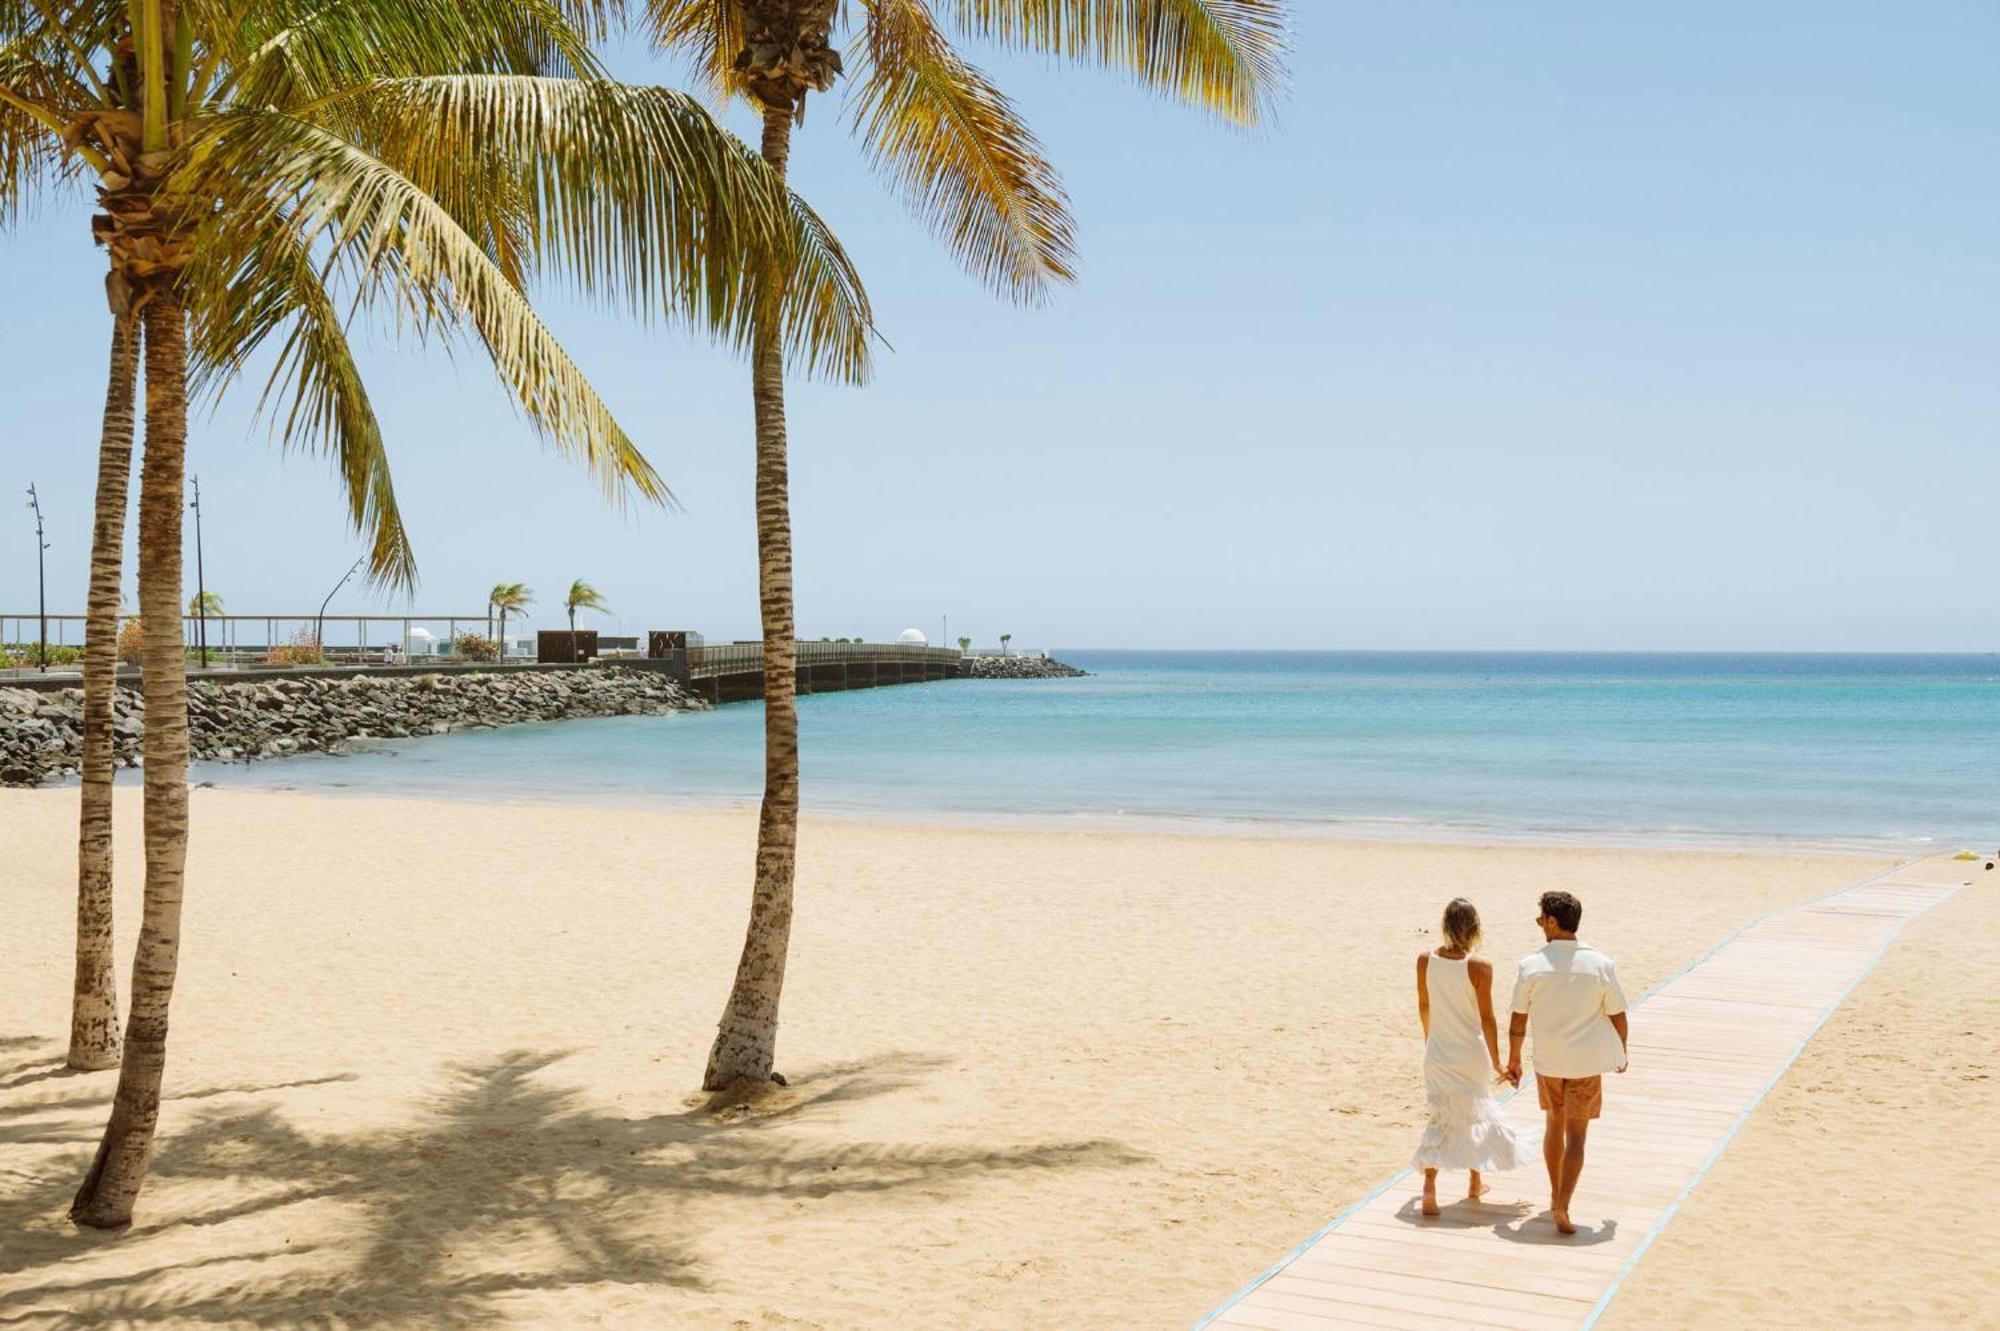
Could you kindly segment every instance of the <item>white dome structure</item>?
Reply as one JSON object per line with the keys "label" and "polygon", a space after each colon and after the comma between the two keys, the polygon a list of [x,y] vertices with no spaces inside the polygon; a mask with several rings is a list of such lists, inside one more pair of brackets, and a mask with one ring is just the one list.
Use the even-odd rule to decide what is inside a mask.
{"label": "white dome structure", "polygon": [[921,630],[913,627],[905,630],[899,635],[898,643],[908,645],[927,645],[927,638]]}

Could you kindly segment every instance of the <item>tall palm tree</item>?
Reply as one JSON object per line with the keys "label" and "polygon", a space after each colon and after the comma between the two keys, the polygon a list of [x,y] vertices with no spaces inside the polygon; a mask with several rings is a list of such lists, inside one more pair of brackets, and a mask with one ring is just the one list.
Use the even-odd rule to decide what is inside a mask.
{"label": "tall palm tree", "polygon": [[219,616],[224,613],[224,603],[219,594],[213,591],[205,591],[188,599],[186,614],[193,615]]}
{"label": "tall palm tree", "polygon": [[106,399],[101,430],[84,639],[76,943],[70,1038],[65,1065],[77,1070],[99,1070],[117,1066],[122,1052],[113,949],[113,841],[114,719],[117,660],[117,620],[122,600],[123,533],[129,496],[139,333],[129,314],[114,314]]}
{"label": "tall palm tree", "polygon": [[506,621],[509,613],[523,613],[533,602],[533,590],[520,582],[495,584],[488,601],[498,611],[498,658],[504,662],[506,654]]}
{"label": "tall palm tree", "polygon": [[578,579],[573,582],[565,598],[565,608],[568,616],[572,662],[577,659],[576,636],[576,617],[579,610],[594,610],[600,613],[610,613],[610,608],[604,601],[600,592],[585,581]]}
{"label": "tall palm tree", "polygon": [[[102,208],[91,229],[110,257],[107,291],[115,323],[144,348],[147,412],[139,539],[146,723],[145,886],[130,1010],[110,1122],[71,1216],[97,1227],[128,1224],[151,1151],[164,1069],[167,1010],[176,971],[186,842],[186,689],[180,625],[180,497],[189,395],[221,390],[276,334],[277,354],[264,399],[286,441],[333,454],[378,581],[409,586],[415,566],[396,506],[379,429],[348,348],[342,302],[395,311],[421,333],[472,334],[542,437],[593,469],[609,495],[665,502],[672,496],[532,310],[523,287],[531,275],[553,272],[589,289],[614,288],[641,311],[663,310],[747,346],[763,270],[808,271],[784,306],[785,336],[801,358],[837,374],[860,375],[868,340],[866,297],[824,224],[687,96],[603,79],[582,34],[552,5],[480,0],[0,0],[0,226],[31,196],[92,179]],[[133,381],[116,337],[105,435],[111,439],[119,387]],[[100,525],[92,567],[114,558],[123,534]]]}
{"label": "tall palm tree", "polygon": [[[850,49],[858,58],[849,122],[865,156],[969,269],[1003,294],[1030,303],[1073,278],[1073,225],[1059,179],[1007,97],[959,54],[936,17],[942,11],[962,36],[1124,70],[1148,86],[1240,124],[1255,123],[1282,79],[1288,20],[1285,0],[859,0]],[[703,1080],[707,1089],[773,1077],[778,1016],[792,918],[799,783],[784,356],[774,317],[788,284],[776,279],[761,292],[751,344],[765,708],[765,775],[750,918],[744,947]],[[762,155],[782,176],[809,95],[831,89],[846,69],[834,29],[851,10],[839,0],[644,0],[644,13],[657,43],[690,54],[719,89],[746,97],[762,116]]]}

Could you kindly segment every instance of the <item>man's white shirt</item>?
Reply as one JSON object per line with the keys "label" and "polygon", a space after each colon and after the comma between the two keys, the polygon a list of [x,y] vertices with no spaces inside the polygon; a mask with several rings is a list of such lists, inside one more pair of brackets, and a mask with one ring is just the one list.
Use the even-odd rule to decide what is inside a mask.
{"label": "man's white shirt", "polygon": [[1614,1072],[1625,1062],[1622,1044],[1607,1018],[1625,1012],[1627,1004],[1611,958],[1588,944],[1575,940],[1553,940],[1520,961],[1510,1010],[1528,1016],[1536,1075],[1557,1078],[1584,1078]]}

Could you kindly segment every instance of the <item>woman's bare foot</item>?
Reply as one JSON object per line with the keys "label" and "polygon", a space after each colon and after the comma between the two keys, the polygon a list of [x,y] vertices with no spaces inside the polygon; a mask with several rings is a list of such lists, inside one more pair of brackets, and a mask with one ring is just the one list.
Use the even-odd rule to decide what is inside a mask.
{"label": "woman's bare foot", "polygon": [[1485,1184],[1477,1173],[1472,1173],[1467,1194],[1467,1200],[1475,1201],[1490,1191],[1489,1185]]}
{"label": "woman's bare foot", "polygon": [[1436,1197],[1435,1187],[1436,1181],[1436,1170],[1426,1168],[1423,1172],[1423,1183],[1421,1209],[1423,1215],[1435,1217],[1441,1213]]}
{"label": "woman's bare foot", "polygon": [[1552,1211],[1555,1226],[1558,1232],[1563,1235],[1573,1235],[1578,1231],[1565,1211]]}

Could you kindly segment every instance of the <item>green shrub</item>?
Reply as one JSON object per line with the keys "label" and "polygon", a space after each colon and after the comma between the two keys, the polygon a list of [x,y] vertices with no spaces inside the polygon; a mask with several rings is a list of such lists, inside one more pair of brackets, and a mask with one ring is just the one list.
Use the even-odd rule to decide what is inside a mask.
{"label": "green shrub", "polygon": [[326,661],[320,644],[311,628],[302,627],[285,643],[272,646],[268,651],[265,660],[265,665],[282,667],[322,665]]}
{"label": "green shrub", "polygon": [[[30,668],[39,664],[41,659],[36,643],[9,643],[0,645],[0,668]],[[67,666],[79,663],[82,657],[82,649],[78,646],[50,644],[47,648],[47,663],[52,666]]]}
{"label": "green shrub", "polygon": [[453,650],[459,656],[478,661],[494,661],[499,659],[498,645],[494,640],[476,632],[467,631],[459,634],[452,640]]}

